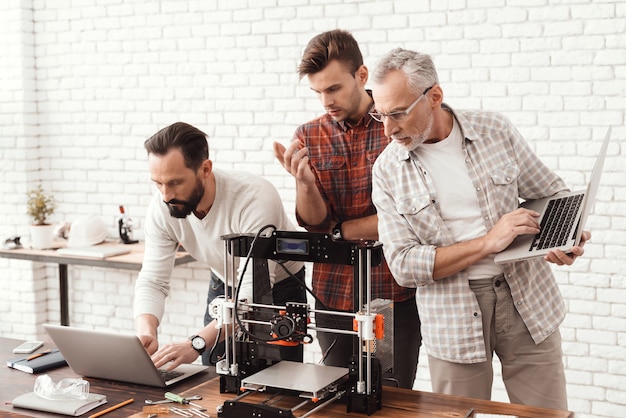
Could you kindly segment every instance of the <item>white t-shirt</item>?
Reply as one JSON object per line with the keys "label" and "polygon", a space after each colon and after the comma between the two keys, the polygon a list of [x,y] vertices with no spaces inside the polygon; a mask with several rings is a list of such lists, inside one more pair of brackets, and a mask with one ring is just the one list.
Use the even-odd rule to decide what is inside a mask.
{"label": "white t-shirt", "polygon": [[[438,142],[420,145],[415,151],[426,170],[437,191],[436,200],[444,223],[457,242],[462,242],[486,235],[485,225],[482,220],[475,190],[467,171],[466,157],[463,151],[463,135],[455,118],[453,118],[453,129],[448,137]],[[501,268],[493,262],[493,257],[488,257],[471,266],[467,270],[470,280],[477,279],[490,278],[502,273]]]}
{"label": "white t-shirt", "polygon": [[[198,261],[204,263],[222,279],[227,276],[224,270],[224,242],[221,237],[228,234],[257,234],[265,225],[274,225],[277,230],[297,230],[286,214],[280,196],[274,186],[264,178],[247,173],[214,169],[216,188],[216,195],[212,207],[203,219],[198,219],[193,213],[183,219],[172,217],[160,193],[156,193],[148,209],[144,228],[145,238],[145,251],[142,267],[135,284],[134,315],[149,313],[161,320],[164,310],[165,298],[169,293],[171,275],[178,243],[182,244],[186,251]],[[238,298],[252,300],[252,261],[249,261]],[[270,261],[268,266],[271,284],[288,277],[287,273],[274,262]],[[283,264],[294,275],[304,266],[301,262],[289,261]],[[234,278],[238,279],[245,260],[243,256],[240,260],[239,270]],[[207,272],[207,285],[211,275]],[[273,231],[269,228],[266,233]]]}

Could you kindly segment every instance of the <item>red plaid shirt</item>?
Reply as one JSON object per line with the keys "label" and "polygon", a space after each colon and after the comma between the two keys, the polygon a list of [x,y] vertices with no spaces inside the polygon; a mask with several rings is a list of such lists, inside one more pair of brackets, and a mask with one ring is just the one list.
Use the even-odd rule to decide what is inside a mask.
{"label": "red plaid shirt", "polygon": [[[306,225],[296,213],[299,224],[312,232],[328,232],[334,219],[344,221],[376,214],[376,210],[371,200],[372,184],[372,167],[375,160],[388,144],[390,140],[384,135],[383,124],[374,120],[367,114],[354,126],[334,121],[327,113],[299,127],[294,134],[294,139],[299,141],[309,149],[309,161],[316,179],[316,183],[327,206],[328,216],[321,225]],[[315,263],[313,267],[312,282],[314,292],[327,308],[348,311],[353,311],[353,266]],[[385,260],[379,266],[372,268],[372,297],[400,301],[414,297],[415,289],[401,287],[395,282]]]}

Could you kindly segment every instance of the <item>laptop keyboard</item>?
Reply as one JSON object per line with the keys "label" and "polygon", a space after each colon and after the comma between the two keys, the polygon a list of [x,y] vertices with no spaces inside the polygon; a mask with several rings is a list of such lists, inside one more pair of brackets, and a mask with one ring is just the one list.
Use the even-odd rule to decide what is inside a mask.
{"label": "laptop keyboard", "polygon": [[557,247],[565,245],[570,236],[574,222],[576,221],[576,216],[583,200],[584,194],[570,196],[552,200],[548,203],[545,215],[542,219],[540,226],[540,231],[535,237],[528,251]]}
{"label": "laptop keyboard", "polygon": [[168,382],[168,381],[176,378],[183,375],[185,373],[181,372],[172,370],[170,371],[162,369],[158,369],[161,376],[164,382]]}

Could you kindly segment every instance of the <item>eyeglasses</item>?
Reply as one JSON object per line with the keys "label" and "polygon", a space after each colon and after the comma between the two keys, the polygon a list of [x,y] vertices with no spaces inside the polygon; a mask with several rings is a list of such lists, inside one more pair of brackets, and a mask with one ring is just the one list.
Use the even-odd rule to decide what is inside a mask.
{"label": "eyeglasses", "polygon": [[378,112],[370,112],[369,115],[375,120],[379,122],[384,122],[387,117],[396,122],[400,122],[404,120],[410,113],[418,103],[434,86],[434,85],[425,89],[422,93],[406,110],[402,111],[397,111],[386,114]]}

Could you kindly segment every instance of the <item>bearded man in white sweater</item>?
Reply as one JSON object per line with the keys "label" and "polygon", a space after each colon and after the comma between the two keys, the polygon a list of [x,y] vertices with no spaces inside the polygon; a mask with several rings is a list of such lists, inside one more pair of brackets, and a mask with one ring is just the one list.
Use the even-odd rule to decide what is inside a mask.
{"label": "bearded man in white sweater", "polygon": [[[224,294],[224,243],[221,237],[228,234],[255,234],[268,225],[273,225],[278,230],[296,230],[285,213],[279,194],[273,185],[263,178],[246,173],[214,169],[209,156],[207,135],[195,127],[181,121],[164,128],[145,141],[151,178],[158,190],[149,207],[145,223],[145,250],[143,264],[135,285],[134,311],[136,332],[157,367],[172,369],[180,364],[193,362],[202,354],[204,364],[209,364],[208,353],[218,334],[215,324],[208,311],[208,304],[216,297]],[[204,326],[188,339],[159,347],[157,329],[163,315],[176,252],[180,243],[191,256],[210,267],[210,280]],[[283,305],[288,301],[307,302],[304,287],[304,267],[302,262],[288,261],[282,264],[291,274],[270,260],[268,266],[274,304]],[[252,301],[252,268],[248,267],[242,281],[239,298]],[[301,347],[300,352],[289,356],[291,360],[301,360]],[[245,260],[241,259],[241,269]]]}

